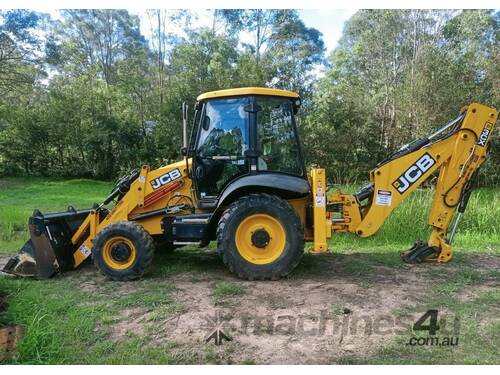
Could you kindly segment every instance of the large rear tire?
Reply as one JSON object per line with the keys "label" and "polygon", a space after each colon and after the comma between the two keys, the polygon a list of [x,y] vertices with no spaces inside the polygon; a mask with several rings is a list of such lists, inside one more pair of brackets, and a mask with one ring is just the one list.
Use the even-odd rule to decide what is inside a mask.
{"label": "large rear tire", "polygon": [[138,279],[142,276],[152,261],[154,249],[154,244],[150,235],[138,224],[128,221],[122,221],[110,225],[103,229],[95,238],[92,254],[92,258],[94,263],[101,272],[110,279],[118,281],[128,281]]}
{"label": "large rear tire", "polygon": [[304,252],[304,237],[302,224],[294,209],[290,206],[288,202],[276,196],[262,193],[263,194],[254,194],[241,198],[230,205],[221,218],[218,225],[217,234],[218,251],[225,265],[240,278],[251,280],[275,280],[287,275],[299,264]]}

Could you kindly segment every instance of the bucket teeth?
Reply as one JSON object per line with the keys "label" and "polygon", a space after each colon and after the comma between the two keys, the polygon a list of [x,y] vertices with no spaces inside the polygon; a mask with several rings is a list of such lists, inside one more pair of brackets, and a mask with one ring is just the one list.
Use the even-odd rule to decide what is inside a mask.
{"label": "bucket teeth", "polygon": [[76,210],[69,206],[68,211],[64,212],[48,214],[44,214],[37,210],[34,211],[28,222],[28,226],[30,234],[30,238],[21,249],[18,255],[9,260],[5,266],[3,272],[19,276],[28,277],[34,277],[42,279],[51,277],[58,272],[72,269],[74,265],[73,254],[77,247],[77,244],[73,244],[71,240],[72,236],[78,229],[87,216],[91,213],[92,209]]}
{"label": "bucket teeth", "polygon": [[19,254],[11,258],[4,267],[1,271],[6,273],[24,277],[34,277],[38,275],[38,272],[35,258],[34,257],[34,251],[31,240],[28,240],[21,250]]}
{"label": "bucket teeth", "polygon": [[401,253],[400,255],[403,262],[411,264],[418,264],[427,261],[431,261],[436,260],[439,252],[438,248],[430,246],[426,243],[421,241],[417,241],[413,246],[413,247],[406,251]]}

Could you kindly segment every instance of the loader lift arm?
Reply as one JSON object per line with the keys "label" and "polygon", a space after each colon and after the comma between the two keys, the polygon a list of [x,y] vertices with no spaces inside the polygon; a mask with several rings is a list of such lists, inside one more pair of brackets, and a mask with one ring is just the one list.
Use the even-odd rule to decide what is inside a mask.
{"label": "loader lift arm", "polygon": [[[465,209],[478,169],[486,159],[487,145],[498,115],[495,109],[474,103],[462,109],[458,117],[430,136],[415,141],[402,147],[392,155],[377,165],[370,173],[370,184],[356,194],[346,194],[336,192],[326,200],[326,206],[322,206],[324,179],[324,170],[314,170],[312,174],[315,218],[314,252],[326,252],[326,239],[333,232],[352,232],[362,237],[371,236],[378,230],[393,210],[434,173],[439,171],[433,200],[428,219],[432,231],[427,242],[417,241],[410,250],[401,254],[404,261],[414,263],[432,259],[441,262],[448,262],[452,257],[451,243],[461,216]],[[319,211],[325,211],[325,219],[321,221],[322,216]],[[318,183],[318,171],[320,178]]]}

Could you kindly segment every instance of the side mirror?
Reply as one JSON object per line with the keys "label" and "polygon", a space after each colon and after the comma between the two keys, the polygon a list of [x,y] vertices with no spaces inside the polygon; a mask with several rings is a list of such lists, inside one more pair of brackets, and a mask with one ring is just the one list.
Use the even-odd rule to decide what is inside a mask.
{"label": "side mirror", "polygon": [[181,156],[186,157],[187,157],[188,153],[188,148],[186,147],[182,147],[180,150],[180,152]]}
{"label": "side mirror", "polygon": [[186,102],[183,102],[182,104],[182,108],[183,128],[183,149],[184,147],[187,151],[188,144],[187,135],[187,131],[188,111],[188,106]]}
{"label": "side mirror", "polygon": [[202,124],[202,128],[205,130],[208,130],[210,126],[210,118],[208,116],[204,116]]}

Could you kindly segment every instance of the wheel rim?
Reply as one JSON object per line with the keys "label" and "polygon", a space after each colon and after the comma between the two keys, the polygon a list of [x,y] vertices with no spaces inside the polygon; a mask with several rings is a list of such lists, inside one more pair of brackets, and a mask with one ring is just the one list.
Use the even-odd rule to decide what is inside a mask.
{"label": "wheel rim", "polygon": [[106,242],[103,249],[103,258],[107,266],[115,270],[123,270],[130,267],[134,262],[137,256],[137,252],[135,247],[132,242],[128,238],[124,237],[113,237]]}
{"label": "wheel rim", "polygon": [[280,257],[285,250],[286,238],[286,233],[282,224],[277,220],[271,216],[266,214],[254,214],[244,219],[238,226],[235,237],[236,248],[241,256],[250,263],[261,265],[271,263]]}

